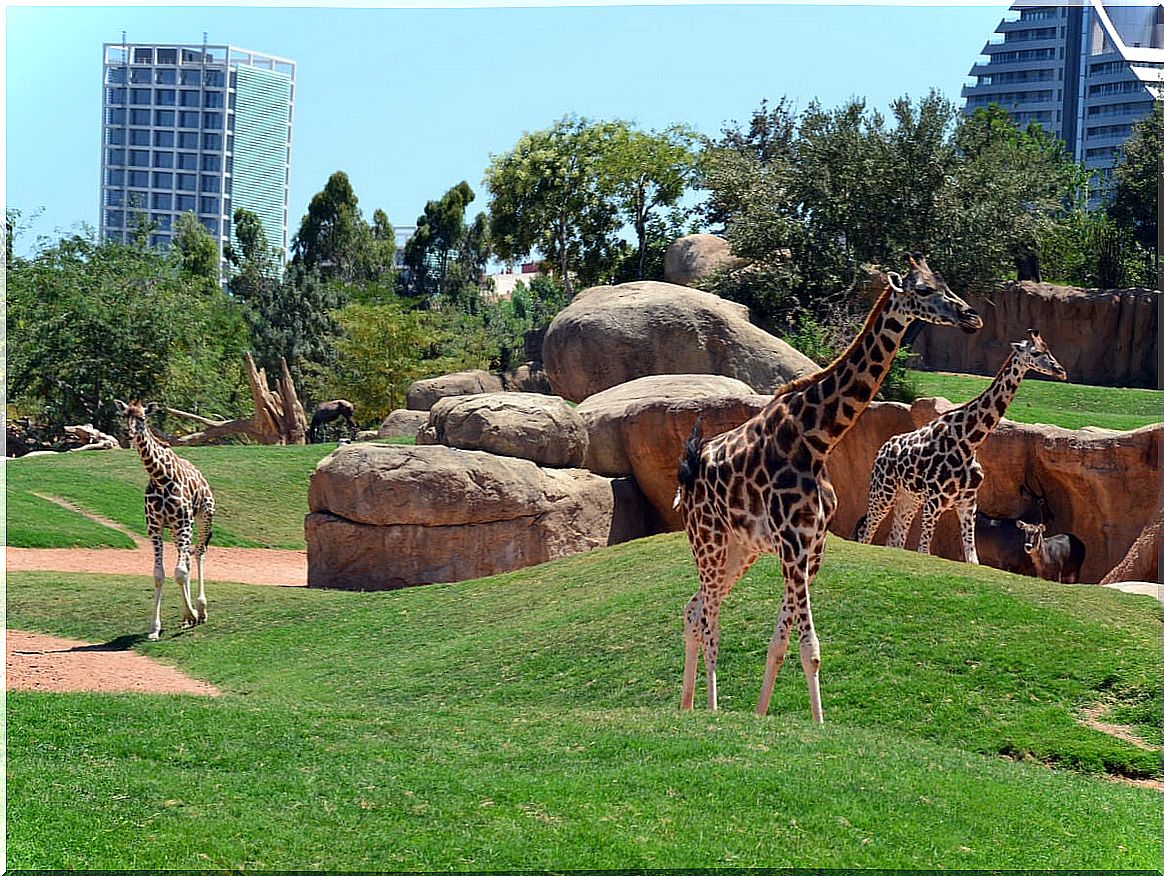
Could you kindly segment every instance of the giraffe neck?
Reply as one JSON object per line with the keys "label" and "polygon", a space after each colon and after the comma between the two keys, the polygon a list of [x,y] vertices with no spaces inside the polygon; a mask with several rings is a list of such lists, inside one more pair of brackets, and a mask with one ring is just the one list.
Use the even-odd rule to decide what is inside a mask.
{"label": "giraffe neck", "polygon": [[[777,399],[799,393],[803,398],[804,412],[800,419],[806,424],[805,433],[810,445],[823,456],[835,446],[867,407],[882,385],[913,317],[886,312],[891,290],[887,290],[873,307],[862,329],[846,349],[823,371],[801,378],[780,391]],[[798,406],[788,397],[790,410]]]}
{"label": "giraffe neck", "polygon": [[964,414],[964,435],[982,435],[976,440],[970,443],[975,447],[981,444],[998,423],[1009,406],[1027,369],[1020,364],[1013,352],[1003,364],[991,383],[982,393],[963,406]]}
{"label": "giraffe neck", "polygon": [[146,424],[144,431],[134,434],[133,442],[151,480],[160,481],[172,479],[175,460],[174,452],[156,440]]}

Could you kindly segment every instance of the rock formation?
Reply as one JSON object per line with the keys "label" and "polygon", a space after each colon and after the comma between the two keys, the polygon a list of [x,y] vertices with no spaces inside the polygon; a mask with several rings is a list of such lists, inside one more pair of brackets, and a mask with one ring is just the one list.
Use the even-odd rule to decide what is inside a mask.
{"label": "rock formation", "polygon": [[1153,518],[1148,522],[1123,559],[1099,582],[1104,585],[1125,581],[1161,582],[1161,543],[1164,532],[1164,503],[1156,508]]}
{"label": "rock formation", "polygon": [[694,234],[681,237],[670,244],[664,254],[664,281],[678,285],[697,287],[714,273],[721,270],[734,270],[744,266],[749,262],[732,254],[729,243],[721,237],[710,234]]}
{"label": "rock formation", "polygon": [[438,446],[421,447],[353,444],[342,446],[319,463],[311,478],[305,527],[308,550],[308,586],[366,590],[388,589],[426,583],[456,581],[506,571],[650,534],[643,522],[651,518],[637,489],[630,480],[613,480],[576,469],[544,469],[530,461]]}
{"label": "rock formation", "polygon": [[442,398],[431,407],[427,424],[417,434],[417,444],[441,444],[462,449],[481,450],[500,455],[527,459],[544,466],[559,467],[576,467],[582,464],[588,445],[587,429],[577,412],[559,397],[532,393],[504,392]]}
{"label": "rock formation", "polygon": [[377,433],[377,438],[415,438],[419,430],[428,423],[428,411],[418,410],[398,409],[391,412],[381,423]]}
{"label": "rock formation", "polygon": [[406,407],[410,410],[428,411],[439,398],[490,392],[501,392],[503,389],[500,378],[489,372],[477,369],[449,374],[428,379],[414,381],[409,387],[406,394]]}
{"label": "rock formation", "polygon": [[930,369],[992,375],[1009,353],[1009,343],[1030,327],[1036,327],[1076,383],[1156,388],[1158,376],[1158,311],[1159,291],[1146,289],[1109,290],[1081,289],[1024,281],[1004,284],[988,296],[963,295],[987,320],[984,329],[971,335],[953,334],[924,327],[910,346]]}
{"label": "rock formation", "polygon": [[715,374],[737,378],[760,392],[769,392],[789,380],[818,369],[815,363],[792,347],[749,322],[746,308],[712,294],[667,283],[647,281],[586,289],[550,323],[543,345],[544,367],[556,394],[578,403],[593,394],[637,378],[654,374]]}

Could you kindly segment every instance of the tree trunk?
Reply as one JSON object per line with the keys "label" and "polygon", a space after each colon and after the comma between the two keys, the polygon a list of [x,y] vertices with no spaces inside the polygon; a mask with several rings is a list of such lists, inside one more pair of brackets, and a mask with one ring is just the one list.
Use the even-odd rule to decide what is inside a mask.
{"label": "tree trunk", "polygon": [[274,389],[269,389],[265,370],[256,367],[251,354],[246,353],[244,359],[255,412],[250,418],[225,421],[212,420],[169,407],[168,412],[176,416],[192,420],[206,426],[202,431],[174,438],[172,444],[183,446],[208,444],[231,435],[245,435],[262,444],[305,444],[306,419],[285,360],[281,359],[281,376],[276,379]]}

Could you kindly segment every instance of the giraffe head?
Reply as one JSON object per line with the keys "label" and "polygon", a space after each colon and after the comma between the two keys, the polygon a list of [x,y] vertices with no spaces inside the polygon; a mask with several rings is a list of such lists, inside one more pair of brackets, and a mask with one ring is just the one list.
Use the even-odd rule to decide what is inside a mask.
{"label": "giraffe head", "polygon": [[913,253],[908,256],[911,269],[904,279],[894,272],[888,272],[889,283],[892,288],[889,305],[895,315],[904,318],[907,322],[916,319],[936,325],[957,326],[969,334],[982,328],[983,320],[973,308],[952,292],[941,276],[930,269],[922,253]]}
{"label": "giraffe head", "polygon": [[1025,534],[1024,551],[1028,554],[1033,556],[1038,553],[1043,544],[1045,528],[1044,524],[1029,524],[1022,521],[1018,520],[1015,525]]}
{"label": "giraffe head", "polygon": [[127,432],[130,438],[140,435],[145,436],[148,432],[147,417],[162,409],[160,404],[154,402],[150,402],[144,405],[139,401],[135,400],[128,403],[114,398],[114,403],[118,412],[124,419]]}
{"label": "giraffe head", "polygon": [[1011,344],[1017,364],[1025,370],[1032,370],[1062,381],[1067,380],[1067,372],[1053,356],[1037,330],[1032,328],[1027,330],[1027,339]]}

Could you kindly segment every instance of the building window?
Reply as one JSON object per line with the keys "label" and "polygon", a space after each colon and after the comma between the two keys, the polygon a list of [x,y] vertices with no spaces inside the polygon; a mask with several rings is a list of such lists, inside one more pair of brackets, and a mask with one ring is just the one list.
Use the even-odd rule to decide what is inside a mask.
{"label": "building window", "polygon": [[198,149],[199,138],[197,133],[185,132],[179,132],[177,136],[179,148],[188,149]]}
{"label": "building window", "polygon": [[217,215],[219,212],[219,202],[217,198],[213,197],[202,197],[200,200],[200,211],[204,214]]}
{"label": "building window", "polygon": [[200,84],[200,73],[198,69],[182,69],[179,75],[179,85],[195,86]]}
{"label": "building window", "polygon": [[173,147],[175,138],[173,131],[165,130],[154,131],[154,143],[155,147],[162,147],[164,148]]}
{"label": "building window", "polygon": [[153,165],[156,168],[172,168],[174,160],[173,152],[154,152]]}
{"label": "building window", "polygon": [[220,176],[205,174],[201,178],[201,191],[205,193],[216,193],[220,191]]}
{"label": "building window", "polygon": [[178,113],[178,126],[188,128],[198,128],[200,121],[200,113],[196,111],[182,111]]}
{"label": "building window", "polygon": [[198,158],[197,154],[191,153],[178,153],[177,158],[177,168],[184,170],[196,170],[198,167]]}
{"label": "building window", "polygon": [[153,184],[155,188],[172,188],[173,184],[173,174],[169,172],[155,172],[153,175]]}
{"label": "building window", "polygon": [[105,213],[105,223],[107,227],[120,227],[123,225],[124,217],[124,212],[117,210],[107,210]]}
{"label": "building window", "polygon": [[133,63],[138,64],[153,64],[153,48],[136,47],[133,52]]}
{"label": "building window", "polygon": [[125,149],[107,149],[106,154],[106,163],[109,165],[125,165]]}
{"label": "building window", "polygon": [[221,135],[217,133],[207,133],[203,135],[202,148],[206,150],[221,150]]}
{"label": "building window", "polygon": [[167,210],[171,209],[172,203],[172,195],[168,193],[156,192],[151,195],[151,208],[157,210]]}
{"label": "building window", "polygon": [[150,146],[150,133],[147,129],[139,128],[134,128],[129,130],[129,145],[138,146]]}
{"label": "building window", "polygon": [[105,192],[105,204],[108,206],[121,206],[123,203],[123,199],[122,192],[118,190],[109,190]]}
{"label": "building window", "polygon": [[107,91],[107,103],[114,105],[126,104],[127,92],[126,88],[109,88]]}
{"label": "building window", "polygon": [[106,81],[110,84],[125,84],[127,80],[127,72],[125,67],[112,67],[107,69],[106,74]]}
{"label": "building window", "polygon": [[131,170],[127,172],[127,183],[129,187],[142,188],[147,188],[149,184],[149,172],[144,170]]}
{"label": "building window", "polygon": [[201,170],[206,171],[211,171],[216,172],[221,170],[221,157],[216,154],[204,154],[201,159]]}
{"label": "building window", "polygon": [[211,87],[225,87],[225,76],[223,70],[206,70],[204,74],[203,85]]}
{"label": "building window", "polygon": [[112,169],[107,171],[106,178],[107,185],[119,187],[124,186],[125,181],[124,170]]}
{"label": "building window", "polygon": [[149,84],[151,81],[151,70],[144,68],[138,68],[130,71],[130,84]]}
{"label": "building window", "polygon": [[131,105],[148,105],[151,101],[151,91],[147,88],[130,88],[130,101]]}
{"label": "building window", "polygon": [[222,113],[216,112],[204,112],[202,125],[203,129],[218,130],[222,128]]}
{"label": "building window", "polygon": [[183,191],[196,191],[197,187],[197,177],[195,174],[177,173],[177,189]]}
{"label": "building window", "polygon": [[134,167],[148,167],[150,154],[148,150],[129,150],[128,159],[129,166]]}
{"label": "building window", "polygon": [[174,48],[158,48],[156,55],[156,63],[160,65],[177,65],[177,50]]}
{"label": "building window", "polygon": [[224,93],[220,91],[209,91],[204,94],[204,106],[208,108],[220,108],[224,107]]}
{"label": "building window", "polygon": [[219,233],[219,220],[216,218],[211,218],[205,217],[200,220],[204,227],[213,235],[217,237]]}
{"label": "building window", "polygon": [[106,128],[106,144],[113,146],[125,145],[125,128]]}
{"label": "building window", "polygon": [[180,212],[193,212],[196,207],[196,196],[179,194],[175,199],[175,207]]}
{"label": "building window", "polygon": [[184,107],[199,107],[201,104],[201,93],[198,91],[184,90],[180,92],[180,105]]}
{"label": "building window", "polygon": [[156,126],[173,127],[175,123],[175,111],[171,110],[157,110],[154,114],[154,122]]}
{"label": "building window", "polygon": [[154,96],[154,103],[163,106],[175,106],[176,94],[175,89],[156,89]]}
{"label": "building window", "polygon": [[151,117],[151,111],[147,109],[134,109],[130,111],[129,118],[130,124],[134,125],[149,126]]}
{"label": "building window", "polygon": [[122,108],[115,108],[109,110],[107,114],[107,123],[111,125],[124,125],[126,121],[126,111]]}
{"label": "building window", "polygon": [[172,216],[169,214],[154,214],[152,218],[160,230],[166,231],[170,231],[172,227]]}

